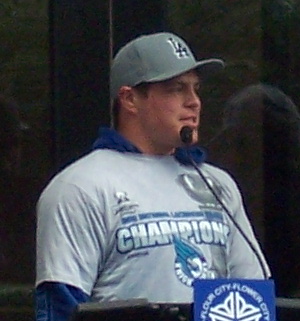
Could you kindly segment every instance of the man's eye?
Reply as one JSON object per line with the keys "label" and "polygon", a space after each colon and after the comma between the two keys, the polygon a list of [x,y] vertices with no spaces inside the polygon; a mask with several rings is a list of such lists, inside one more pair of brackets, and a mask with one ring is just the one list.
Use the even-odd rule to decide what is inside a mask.
{"label": "man's eye", "polygon": [[183,90],[183,87],[181,86],[175,86],[170,89],[175,92],[179,92]]}
{"label": "man's eye", "polygon": [[202,93],[202,91],[200,87],[196,88],[195,87],[195,92],[199,97]]}

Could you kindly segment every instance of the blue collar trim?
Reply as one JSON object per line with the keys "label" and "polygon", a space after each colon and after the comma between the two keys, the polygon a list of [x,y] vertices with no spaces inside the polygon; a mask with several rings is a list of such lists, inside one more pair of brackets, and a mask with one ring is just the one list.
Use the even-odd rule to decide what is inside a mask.
{"label": "blue collar trim", "polygon": [[[99,136],[94,143],[92,147],[94,149],[110,149],[122,152],[143,153],[139,149],[122,136],[115,130],[110,128],[104,128],[106,127],[100,129]],[[194,161],[195,163],[199,164],[204,162],[206,156],[204,151],[198,147],[193,146],[186,148],[176,148],[174,155],[175,159],[182,165],[191,165],[190,156]]]}

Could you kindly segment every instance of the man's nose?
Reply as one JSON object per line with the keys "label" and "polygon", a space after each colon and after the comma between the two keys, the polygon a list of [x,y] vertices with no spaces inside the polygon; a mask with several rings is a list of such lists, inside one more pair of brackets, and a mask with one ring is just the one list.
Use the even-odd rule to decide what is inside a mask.
{"label": "man's nose", "polygon": [[194,109],[201,109],[201,100],[199,96],[198,92],[194,91],[196,90],[192,90],[188,93],[186,101],[186,107]]}

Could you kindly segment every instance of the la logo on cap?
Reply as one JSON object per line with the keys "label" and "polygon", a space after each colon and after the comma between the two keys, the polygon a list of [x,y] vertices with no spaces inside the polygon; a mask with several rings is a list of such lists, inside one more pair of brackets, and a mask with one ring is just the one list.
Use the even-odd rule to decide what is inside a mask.
{"label": "la logo on cap", "polygon": [[180,42],[176,41],[172,38],[169,38],[168,41],[172,46],[175,54],[176,54],[178,58],[186,58],[190,56],[190,55],[186,46],[181,44]]}

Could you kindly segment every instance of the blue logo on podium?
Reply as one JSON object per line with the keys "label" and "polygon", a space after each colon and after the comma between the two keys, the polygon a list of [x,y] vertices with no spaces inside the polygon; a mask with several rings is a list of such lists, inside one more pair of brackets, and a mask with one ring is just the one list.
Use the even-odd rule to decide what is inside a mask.
{"label": "blue logo on podium", "polygon": [[194,321],[275,321],[275,299],[274,282],[271,280],[259,280],[237,279],[218,279],[210,280],[200,279],[194,281]]}

